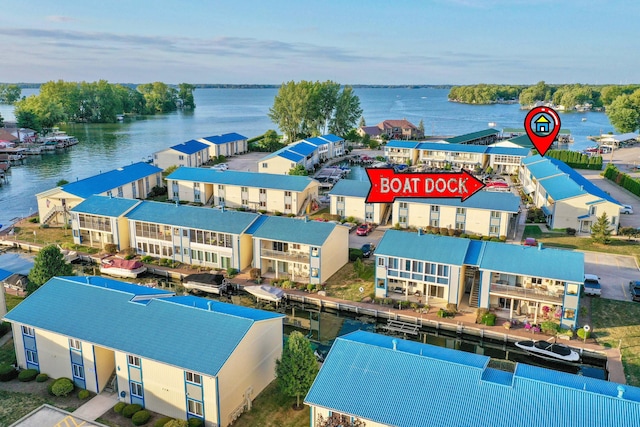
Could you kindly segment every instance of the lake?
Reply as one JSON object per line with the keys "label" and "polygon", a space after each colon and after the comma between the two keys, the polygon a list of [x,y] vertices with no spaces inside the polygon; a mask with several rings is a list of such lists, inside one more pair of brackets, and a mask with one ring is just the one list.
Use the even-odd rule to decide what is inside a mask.
{"label": "lake", "polygon": [[[128,164],[143,160],[155,152],[191,139],[232,132],[237,132],[248,137],[256,136],[276,127],[267,116],[278,89],[197,89],[194,93],[196,108],[192,111],[184,111],[132,120],[117,124],[94,125],[78,124],[61,127],[79,139],[79,144],[62,152],[29,157],[24,163],[11,168],[7,183],[0,185],[0,224],[9,224],[12,219],[29,215],[37,210],[35,194],[53,188],[59,180],[75,181]],[[360,98],[366,123],[372,125],[386,119],[406,119],[417,125],[423,119],[427,135],[457,135],[485,129],[489,122],[496,122],[498,128],[511,127],[522,128],[526,111],[520,110],[518,104],[470,105],[447,102],[448,89],[423,88],[419,89],[395,88],[358,88],[354,91]],[[575,139],[573,149],[583,149],[591,145],[586,136],[614,131],[605,113],[589,112],[561,114],[562,128],[570,129]],[[14,121],[13,106],[0,104],[0,113],[6,121]],[[24,89],[21,94],[27,96],[38,92],[33,89]]]}

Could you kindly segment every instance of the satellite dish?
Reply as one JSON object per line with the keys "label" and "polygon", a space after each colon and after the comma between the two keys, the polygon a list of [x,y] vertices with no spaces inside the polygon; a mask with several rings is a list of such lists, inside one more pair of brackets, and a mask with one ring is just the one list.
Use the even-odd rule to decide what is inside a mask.
{"label": "satellite dish", "polygon": [[589,332],[591,329],[589,325],[585,325],[584,324],[583,329],[585,332]]}
{"label": "satellite dish", "polygon": [[362,293],[364,292],[364,287],[361,286],[359,289],[359,292]]}

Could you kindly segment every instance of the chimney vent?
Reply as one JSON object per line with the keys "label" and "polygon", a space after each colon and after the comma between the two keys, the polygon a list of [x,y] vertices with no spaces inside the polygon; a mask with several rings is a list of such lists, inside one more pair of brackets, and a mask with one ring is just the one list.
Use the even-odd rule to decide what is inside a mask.
{"label": "chimney vent", "polygon": [[397,348],[398,341],[395,339],[392,340],[393,349],[394,351],[398,349]]}
{"label": "chimney vent", "polygon": [[212,311],[212,301],[208,301],[207,304],[209,312],[210,311]]}
{"label": "chimney vent", "polygon": [[625,391],[626,391],[625,387],[621,385],[617,386],[618,395],[616,396],[621,399],[622,399]]}
{"label": "chimney vent", "polygon": [[543,248],[543,244],[544,243],[540,242],[538,244],[538,250],[541,250]]}

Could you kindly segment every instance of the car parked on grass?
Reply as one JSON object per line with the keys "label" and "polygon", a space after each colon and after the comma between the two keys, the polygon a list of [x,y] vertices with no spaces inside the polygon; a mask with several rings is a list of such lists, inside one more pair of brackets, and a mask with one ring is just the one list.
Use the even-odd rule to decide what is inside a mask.
{"label": "car parked on grass", "polygon": [[372,230],[372,228],[370,224],[366,223],[364,224],[362,224],[357,228],[356,233],[359,236],[367,236]]}
{"label": "car parked on grass", "polygon": [[632,206],[628,205],[622,205],[622,209],[621,207],[620,212],[622,214],[633,214],[633,210]]}
{"label": "car parked on grass", "polygon": [[601,296],[601,286],[599,282],[600,278],[598,276],[591,274],[584,274],[584,280],[583,287],[585,295],[596,296]]}
{"label": "car parked on grass", "polygon": [[630,290],[631,296],[633,301],[637,301],[640,302],[640,281],[634,281],[630,282]]}
{"label": "car parked on grass", "polygon": [[363,257],[365,258],[369,258],[375,249],[375,245],[372,243],[367,243],[363,245],[362,245],[361,249]]}

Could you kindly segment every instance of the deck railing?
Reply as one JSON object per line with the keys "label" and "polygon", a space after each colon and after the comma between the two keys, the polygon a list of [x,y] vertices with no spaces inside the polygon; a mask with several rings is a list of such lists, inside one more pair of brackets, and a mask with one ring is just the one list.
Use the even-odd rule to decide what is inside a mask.
{"label": "deck railing", "polygon": [[545,302],[562,303],[564,292],[563,290],[557,291],[552,291],[546,290],[540,287],[525,288],[523,287],[492,283],[490,289],[490,293],[495,296],[523,298],[528,300]]}
{"label": "deck railing", "polygon": [[300,252],[283,251],[279,251],[268,249],[262,248],[260,252],[262,257],[271,258],[288,261],[307,264],[310,262],[310,258],[309,254],[300,253]]}

